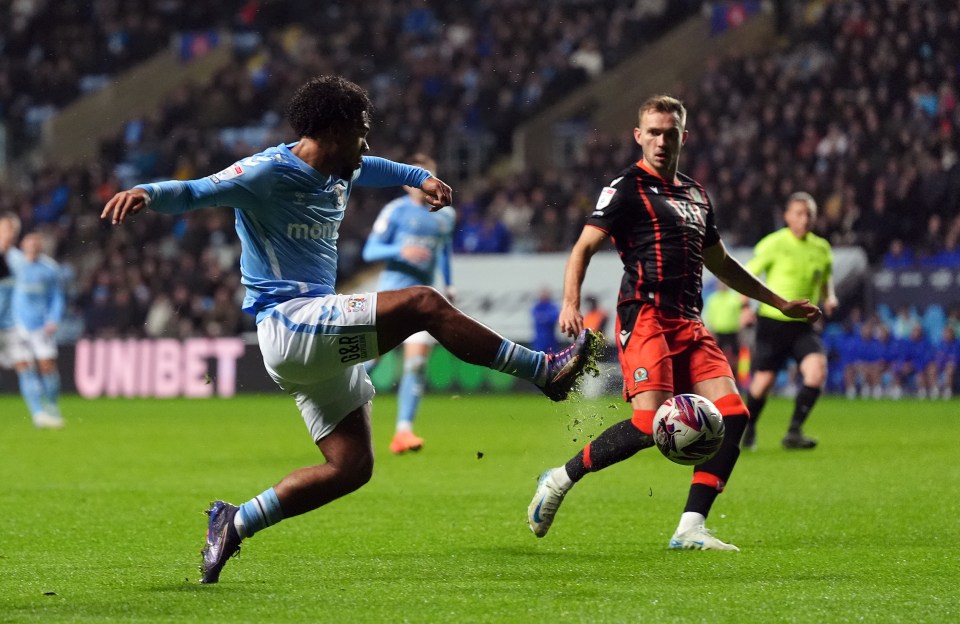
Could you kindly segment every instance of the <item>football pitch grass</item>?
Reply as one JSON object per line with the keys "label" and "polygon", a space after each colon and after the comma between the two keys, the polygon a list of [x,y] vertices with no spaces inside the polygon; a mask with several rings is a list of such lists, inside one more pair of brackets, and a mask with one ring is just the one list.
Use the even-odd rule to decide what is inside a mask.
{"label": "football pitch grass", "polygon": [[813,452],[785,452],[778,447],[791,404],[783,399],[769,402],[760,429],[758,451],[744,453],[726,492],[719,499],[708,522],[719,538],[739,545],[742,553],[666,551],[685,499],[691,469],[668,462],[653,448],[583,481],[568,496],[549,535],[538,541],[526,527],[526,509],[542,469],[562,463],[603,427],[630,416],[626,405],[614,398],[553,404],[537,395],[427,395],[417,427],[427,444],[421,453],[397,457],[387,452],[396,401],[385,393],[375,401],[374,432],[377,461],[373,481],[359,491],[320,510],[284,522],[251,538],[227,565],[219,585],[199,586],[197,567],[207,518],[201,511],[216,497],[239,503],[266,489],[290,470],[320,460],[291,399],[280,395],[212,400],[63,400],[68,427],[60,431],[34,431],[17,396],[0,396],[0,622],[521,622],[955,622],[960,620],[960,563],[957,541],[960,512],[960,405],[956,402],[821,400],[807,429],[822,442]]}

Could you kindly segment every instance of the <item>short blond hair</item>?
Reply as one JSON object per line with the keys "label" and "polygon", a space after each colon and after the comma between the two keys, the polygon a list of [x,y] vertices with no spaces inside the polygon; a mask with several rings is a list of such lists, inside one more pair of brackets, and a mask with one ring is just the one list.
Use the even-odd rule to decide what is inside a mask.
{"label": "short blond hair", "polygon": [[794,202],[802,202],[806,203],[811,219],[815,220],[818,213],[818,207],[816,202],[812,195],[806,192],[800,191],[793,193],[789,196],[785,205],[785,209]]}
{"label": "short blond hair", "polygon": [[674,114],[678,116],[681,128],[685,128],[687,112],[682,102],[678,99],[668,95],[660,94],[649,97],[640,107],[637,120],[641,119],[645,112],[656,112]]}

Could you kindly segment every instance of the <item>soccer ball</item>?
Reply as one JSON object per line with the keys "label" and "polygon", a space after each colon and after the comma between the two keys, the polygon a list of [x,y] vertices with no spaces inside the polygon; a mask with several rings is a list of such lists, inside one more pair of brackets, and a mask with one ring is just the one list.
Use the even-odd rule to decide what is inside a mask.
{"label": "soccer ball", "polygon": [[724,425],[722,417],[715,405],[704,397],[694,394],[680,394],[666,400],[659,408],[655,414],[653,422],[653,436],[655,444],[665,457],[674,462],[685,465],[694,465],[702,463],[713,457],[719,449],[724,435]]}

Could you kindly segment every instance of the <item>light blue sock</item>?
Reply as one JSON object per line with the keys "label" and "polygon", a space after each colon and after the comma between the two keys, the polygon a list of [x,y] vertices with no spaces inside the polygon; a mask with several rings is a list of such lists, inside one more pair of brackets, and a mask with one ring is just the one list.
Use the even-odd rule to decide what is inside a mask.
{"label": "light blue sock", "polygon": [[54,368],[54,372],[39,375],[43,391],[43,398],[55,413],[59,414],[58,404],[60,385],[60,376],[58,371]]}
{"label": "light blue sock", "polygon": [[397,430],[412,430],[412,425],[424,391],[424,386],[422,364],[418,366],[414,362],[412,366],[407,366],[398,388],[398,401]]}
{"label": "light blue sock", "polygon": [[275,490],[272,487],[259,495],[241,505],[235,521],[235,526],[241,538],[249,537],[261,530],[280,522],[283,518],[283,513]]}
{"label": "light blue sock", "polygon": [[40,377],[35,369],[31,367],[18,372],[20,392],[30,411],[31,416],[43,411],[42,401],[42,397],[44,390]]}
{"label": "light blue sock", "polygon": [[511,341],[504,339],[500,346],[499,350],[491,368],[521,378],[529,380],[540,386],[546,384],[546,353],[538,351],[534,351]]}

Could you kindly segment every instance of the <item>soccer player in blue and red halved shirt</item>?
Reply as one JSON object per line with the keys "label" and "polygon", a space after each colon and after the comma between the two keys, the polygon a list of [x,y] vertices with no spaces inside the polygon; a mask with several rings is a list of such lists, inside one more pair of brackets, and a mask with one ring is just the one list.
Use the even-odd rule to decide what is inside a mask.
{"label": "soccer player in blue and red halved shirt", "polygon": [[119,193],[109,200],[100,216],[116,224],[146,207],[169,215],[212,206],[233,206],[241,245],[241,274],[247,292],[242,309],[256,317],[258,339],[268,373],[279,386],[295,398],[310,433],[326,462],[294,471],[272,487],[238,507],[219,500],[211,507],[202,565],[203,583],[216,583],[227,560],[239,550],[241,540],[281,520],[316,509],[361,487],[371,478],[373,463],[370,417],[374,389],[362,364],[396,347],[414,332],[427,331],[454,355],[470,363],[494,368],[534,382],[553,400],[563,400],[583,371],[594,336],[588,333],[579,335],[574,345],[554,356],[530,350],[505,339],[455,308],[437,290],[422,285],[390,291],[345,295],[335,293],[338,230],[355,186],[410,186],[421,189],[434,210],[451,204],[452,189],[425,169],[365,155],[372,106],[364,89],[338,76],[314,78],[298,89],[287,108],[288,120],[300,140],[264,150],[203,179],[145,184]]}
{"label": "soccer player in blue and red halved shirt", "polygon": [[[390,202],[381,210],[363,249],[363,259],[368,262],[386,261],[377,286],[378,291],[395,290],[418,285],[433,286],[438,269],[442,277],[448,300],[453,301],[453,285],[451,263],[453,234],[456,217],[454,209],[448,206],[431,212],[425,193],[418,188],[406,187],[407,194]],[[424,390],[424,370],[436,340],[425,330],[409,336],[404,342],[403,359],[403,372],[398,389],[398,409],[394,436],[389,446],[392,453],[399,454],[422,449],[423,439],[413,433],[413,424]],[[423,154],[414,154],[410,163],[436,172],[436,161]],[[367,363],[368,373],[376,361],[372,360]]]}
{"label": "soccer player in blue and red halved shirt", "polygon": [[618,351],[624,383],[624,398],[632,404],[633,417],[609,427],[566,464],[544,472],[528,511],[529,528],[539,537],[545,536],[566,493],[584,476],[624,460],[653,445],[652,426],[655,410],[673,394],[693,392],[713,401],[725,419],[725,437],[716,456],[695,467],[686,506],[669,544],[670,549],[739,550],[713,537],[703,524],[712,506],[730,476],[740,452],[738,444],[750,416],[737,390],[730,364],[700,318],[702,305],[702,270],[704,265],[735,291],[772,306],[792,318],[817,320],[821,311],[807,300],[787,300],[775,294],[726,252],[715,223],[712,203],[700,183],[678,173],[679,154],[687,137],[686,110],[680,101],[668,96],[654,96],[641,105],[634,137],[642,150],[642,159],[628,168],[602,190],[596,206],[571,253],[565,273],[560,329],[572,335],[582,330],[581,288],[590,259],[611,238],[624,264],[618,301],[616,324]]}

